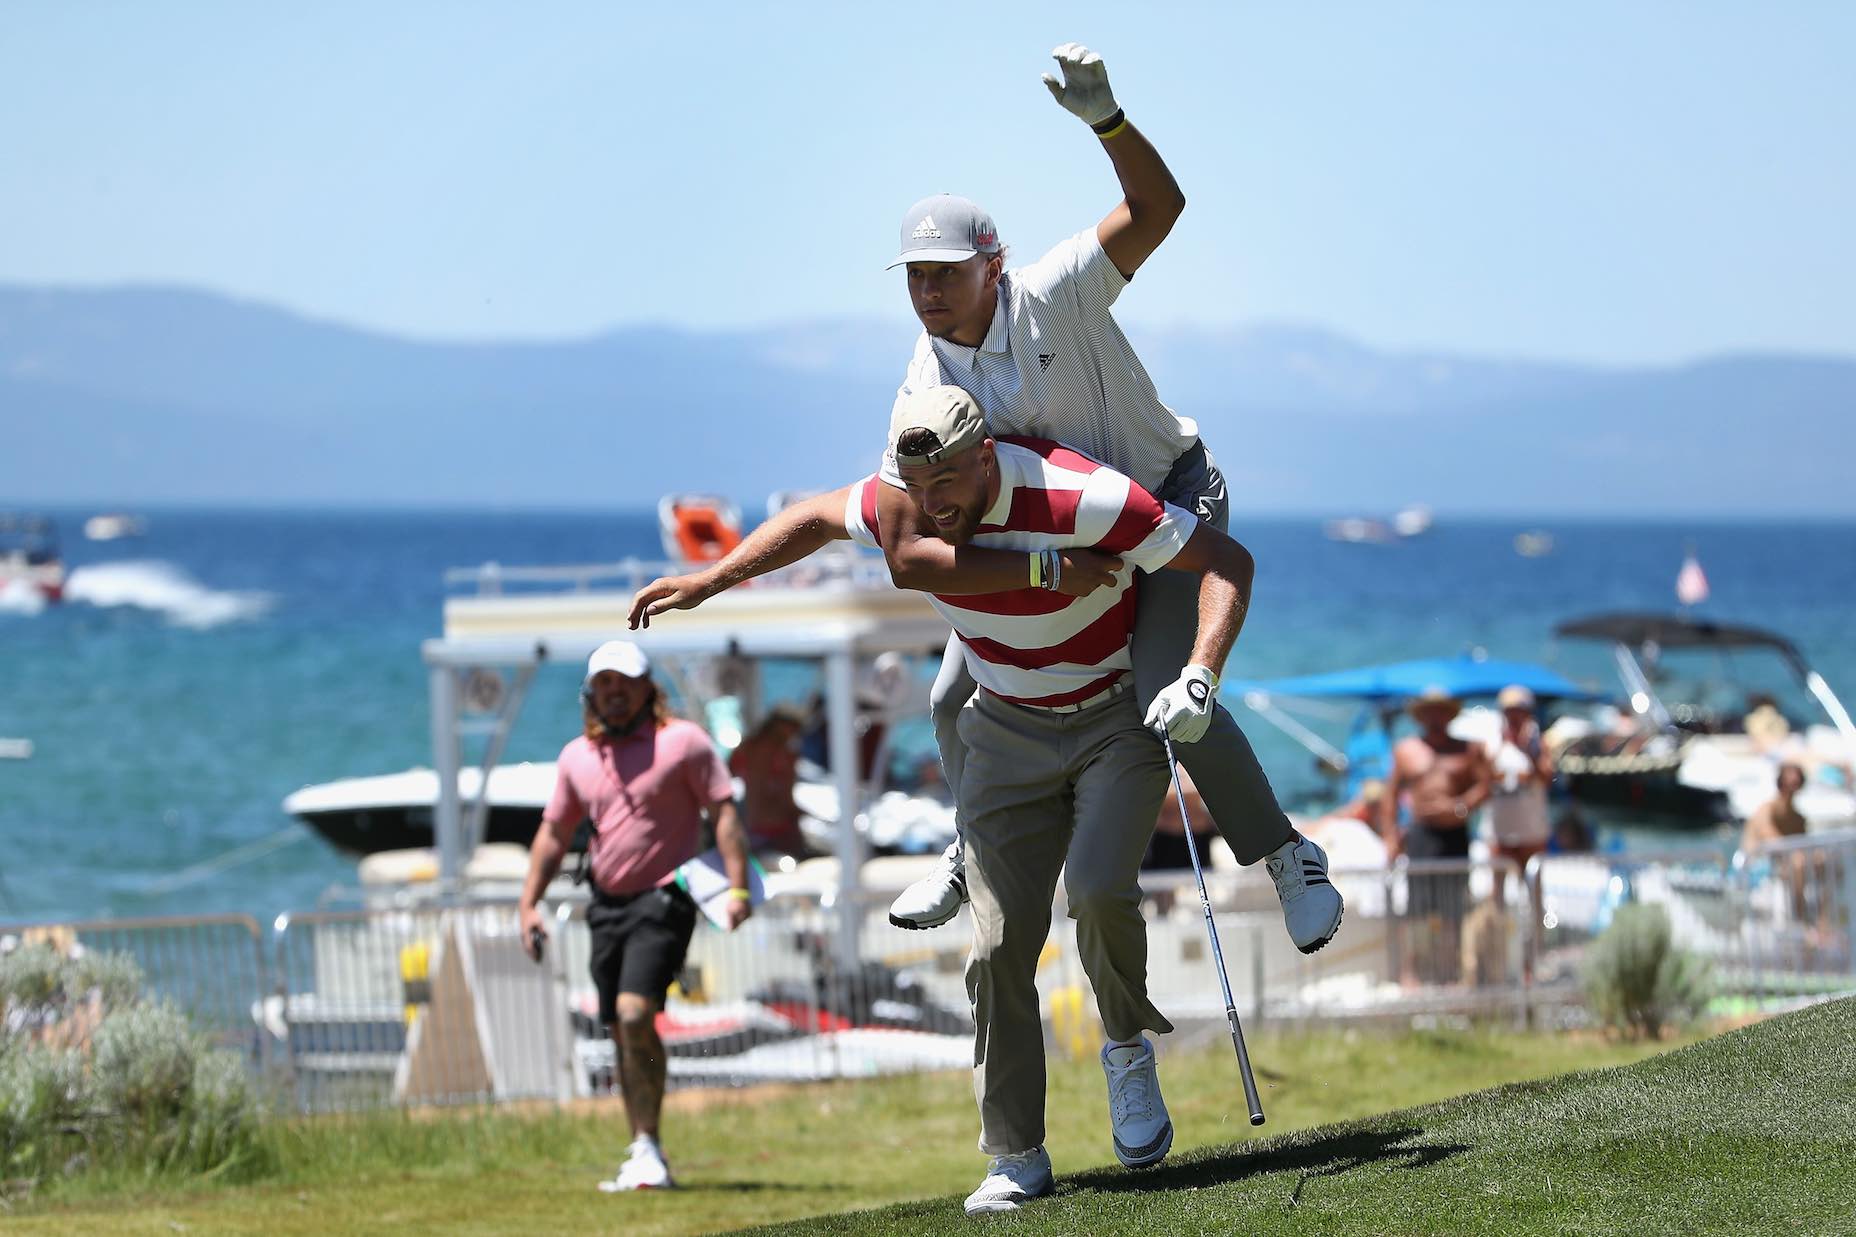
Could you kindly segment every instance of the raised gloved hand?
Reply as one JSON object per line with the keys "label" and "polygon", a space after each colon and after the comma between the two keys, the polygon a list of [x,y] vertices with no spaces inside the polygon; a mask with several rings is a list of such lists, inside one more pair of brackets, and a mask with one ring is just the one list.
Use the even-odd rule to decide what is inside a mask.
{"label": "raised gloved hand", "polygon": [[1053,74],[1045,73],[1041,79],[1060,105],[1093,127],[1113,117],[1118,110],[1101,57],[1079,43],[1071,42],[1059,46],[1051,52],[1063,74],[1062,83]]}
{"label": "raised gloved hand", "polygon": [[1197,742],[1207,732],[1214,706],[1218,681],[1216,674],[1208,668],[1197,664],[1188,664],[1175,682],[1164,689],[1156,696],[1147,713],[1144,724],[1157,733],[1165,732],[1177,743]]}

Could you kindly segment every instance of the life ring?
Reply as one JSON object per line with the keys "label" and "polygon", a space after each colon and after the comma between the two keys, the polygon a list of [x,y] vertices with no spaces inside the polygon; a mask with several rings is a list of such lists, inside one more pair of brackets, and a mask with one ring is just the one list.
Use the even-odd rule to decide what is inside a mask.
{"label": "life ring", "polygon": [[701,506],[678,506],[673,508],[675,541],[680,557],[687,562],[715,562],[740,544],[741,535],[738,529],[729,523],[724,514],[713,507]]}

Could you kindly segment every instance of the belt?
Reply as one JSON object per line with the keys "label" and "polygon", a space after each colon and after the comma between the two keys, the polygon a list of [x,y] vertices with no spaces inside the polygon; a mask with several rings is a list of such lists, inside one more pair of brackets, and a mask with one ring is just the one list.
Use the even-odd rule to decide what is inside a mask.
{"label": "belt", "polygon": [[591,893],[591,899],[594,903],[610,908],[622,907],[653,893],[666,892],[673,898],[679,895],[688,896],[684,887],[673,880],[659,886],[625,893],[611,893],[602,889],[595,883],[589,882]]}
{"label": "belt", "polygon": [[1103,690],[1078,702],[1059,705],[1047,705],[1025,704],[1021,706],[1042,712],[1058,714],[1066,714],[1078,712],[1113,698],[1121,694],[1132,686],[1132,673],[1124,673],[1116,682]]}

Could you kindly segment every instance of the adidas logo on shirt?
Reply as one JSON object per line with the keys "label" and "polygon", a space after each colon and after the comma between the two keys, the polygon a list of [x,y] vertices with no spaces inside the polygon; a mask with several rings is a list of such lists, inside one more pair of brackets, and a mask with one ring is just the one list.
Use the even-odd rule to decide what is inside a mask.
{"label": "adidas logo on shirt", "polygon": [[942,234],[931,216],[925,216],[911,234],[911,238],[917,240],[933,239],[937,240],[942,239]]}
{"label": "adidas logo on shirt", "polygon": [[1047,371],[1051,363],[1054,358],[1054,354],[1048,353],[1040,353],[1038,356],[1039,366],[1041,371]]}

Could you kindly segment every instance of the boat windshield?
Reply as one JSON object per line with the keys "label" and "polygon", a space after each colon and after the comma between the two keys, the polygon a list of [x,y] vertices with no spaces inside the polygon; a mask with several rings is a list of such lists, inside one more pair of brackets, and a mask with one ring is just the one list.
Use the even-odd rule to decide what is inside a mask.
{"label": "boat windshield", "polygon": [[[1630,649],[1677,728],[1696,733],[1725,734],[1748,732],[1748,718],[1764,705],[1777,714],[1791,731],[1835,724],[1820,702],[1810,692],[1781,652],[1775,647],[1725,645],[1712,647]],[[1621,681],[1612,646],[1580,640],[1563,645],[1555,663],[1570,676],[1589,683],[1608,682],[1617,694],[1616,705],[1628,709],[1630,690]],[[1751,727],[1773,723],[1770,714],[1763,714]]]}
{"label": "boat windshield", "polygon": [[54,526],[46,519],[36,516],[19,516],[0,514],[0,556],[23,558],[26,563],[33,565],[55,562],[58,558],[58,548]]}

